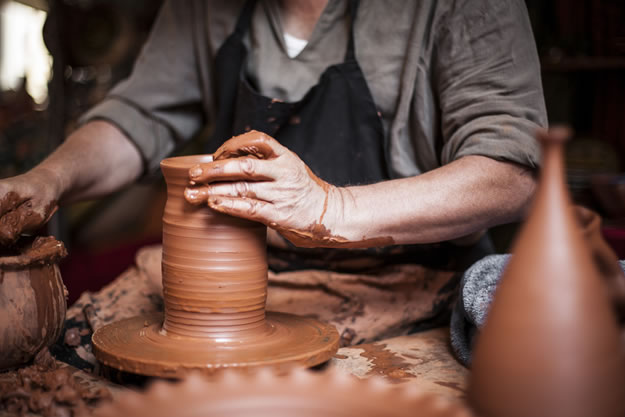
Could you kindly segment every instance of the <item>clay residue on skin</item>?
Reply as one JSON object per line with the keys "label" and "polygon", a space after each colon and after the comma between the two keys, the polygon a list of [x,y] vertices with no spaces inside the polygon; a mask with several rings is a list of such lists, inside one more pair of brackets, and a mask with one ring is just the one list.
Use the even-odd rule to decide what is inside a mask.
{"label": "clay residue on skin", "polygon": [[[334,234],[324,224],[324,220],[327,213],[330,193],[334,187],[317,176],[308,166],[304,165],[309,178],[321,188],[325,194],[323,206],[319,219],[304,229],[299,229],[284,227],[272,222],[268,226],[276,230],[296,246],[310,248],[319,247],[338,248],[336,247],[358,249],[363,248],[387,246],[394,244],[393,237],[382,237],[368,238],[364,236],[358,241],[351,240],[339,235]],[[232,138],[224,143],[213,155],[214,161],[250,156],[260,159],[269,159],[277,156],[271,146],[272,138],[261,132],[253,130],[247,133]],[[210,199],[208,187],[185,190],[185,197],[188,202],[196,205]],[[189,171],[189,176],[194,180],[203,176],[203,169],[201,165],[195,165]],[[215,210],[227,214],[228,210],[220,207],[221,202],[219,198],[211,198],[208,204]],[[223,168],[218,165],[212,165],[212,169],[216,171]],[[256,198],[252,193],[241,197],[250,198]],[[222,182],[228,178],[221,178]],[[270,179],[268,178],[255,178],[259,179]]]}
{"label": "clay residue on skin", "polygon": [[82,385],[78,379],[70,373],[69,368],[59,368],[51,357],[47,349],[44,349],[37,357],[34,364],[16,371],[0,374],[0,409],[11,415],[18,415],[35,414],[47,417],[82,415],[88,415],[89,411],[98,402],[111,399],[111,394],[107,389],[103,388],[92,390]]}
{"label": "clay residue on skin", "polygon": [[363,248],[389,246],[395,243],[392,237],[388,237],[366,238],[359,241],[353,241],[338,235],[332,235],[331,231],[323,225],[314,222],[307,230],[300,230],[285,228],[276,225],[275,228],[278,232],[298,247],[311,248],[315,247],[338,248],[336,247],[359,249]]}
{"label": "clay residue on skin", "polygon": [[327,212],[329,196],[333,186],[316,176],[307,165],[306,167],[307,172],[310,178],[322,188],[325,194],[323,208],[319,220],[308,227],[304,230],[298,230],[290,228],[285,228],[275,224],[275,229],[295,245],[301,247],[323,247],[334,248],[338,247],[345,248],[363,248],[387,246],[394,244],[393,237],[364,238],[359,241],[354,241],[338,235],[333,234],[323,223],[323,221]]}
{"label": "clay residue on skin", "polygon": [[23,239],[17,242],[14,246],[0,250],[0,269],[5,270],[10,270],[21,269],[28,266],[35,265],[48,265],[56,263],[67,255],[67,251],[63,243],[51,236],[43,237],[39,236],[33,240],[29,239]]}
{"label": "clay residue on skin", "polygon": [[252,156],[261,159],[268,159],[276,156],[270,144],[270,138],[265,134],[256,130],[252,130],[244,134],[232,138],[224,143],[214,154],[214,160],[218,160],[229,159],[244,156]]}
{"label": "clay residue on skin", "polygon": [[[35,230],[47,220],[42,214],[33,209],[32,201],[23,198],[15,192],[8,192],[0,201],[0,246],[9,246],[14,244],[17,240],[22,232]],[[44,212],[48,214],[48,219],[56,210],[56,202],[51,202]]]}

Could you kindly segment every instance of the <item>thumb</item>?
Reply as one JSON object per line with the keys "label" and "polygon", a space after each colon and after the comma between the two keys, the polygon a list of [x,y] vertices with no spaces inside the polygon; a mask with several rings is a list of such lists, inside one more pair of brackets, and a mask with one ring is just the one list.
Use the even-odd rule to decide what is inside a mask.
{"label": "thumb", "polygon": [[253,156],[259,159],[271,159],[280,156],[288,150],[272,137],[264,133],[253,130],[244,134],[232,138],[225,142],[214,154],[214,160],[234,158],[244,156]]}

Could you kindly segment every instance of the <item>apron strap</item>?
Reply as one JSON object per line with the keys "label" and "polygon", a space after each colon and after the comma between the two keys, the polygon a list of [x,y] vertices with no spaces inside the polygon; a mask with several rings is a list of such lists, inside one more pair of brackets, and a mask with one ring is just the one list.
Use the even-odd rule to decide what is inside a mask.
{"label": "apron strap", "polygon": [[239,16],[236,24],[234,33],[241,37],[245,34],[251,23],[252,18],[254,9],[257,1],[255,0],[247,0]]}
{"label": "apron strap", "polygon": [[354,60],[356,59],[355,56],[354,28],[356,16],[359,4],[359,0],[349,0],[350,25],[350,31],[347,49],[344,60],[344,62]]}

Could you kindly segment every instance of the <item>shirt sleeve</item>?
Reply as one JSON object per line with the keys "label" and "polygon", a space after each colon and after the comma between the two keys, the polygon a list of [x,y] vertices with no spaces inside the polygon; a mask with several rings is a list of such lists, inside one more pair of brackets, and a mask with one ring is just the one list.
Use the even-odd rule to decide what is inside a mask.
{"label": "shirt sleeve", "polygon": [[547,126],[547,120],[540,74],[540,65],[526,8],[522,0],[454,0],[449,2],[450,6],[441,16],[435,37],[433,75],[439,101],[443,143],[441,151],[441,163],[445,164],[467,155],[483,155],[499,160],[510,161],[534,168],[539,164],[540,154],[535,138],[536,128]]}
{"label": "shirt sleeve", "polygon": [[154,24],[150,35],[139,56],[129,77],[114,87],[105,99],[81,117],[80,124],[97,119],[106,120],[116,125],[137,147],[144,161],[144,174],[158,169],[161,160],[172,152],[179,144],[192,138],[204,125],[201,90],[196,55],[194,51],[193,24],[194,7],[191,1],[179,0],[166,0]]}

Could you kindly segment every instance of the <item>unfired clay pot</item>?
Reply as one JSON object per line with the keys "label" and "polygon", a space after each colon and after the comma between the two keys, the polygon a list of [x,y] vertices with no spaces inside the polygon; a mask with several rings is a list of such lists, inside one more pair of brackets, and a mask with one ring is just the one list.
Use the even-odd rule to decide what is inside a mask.
{"label": "unfired clay pot", "polygon": [[334,327],[309,318],[281,313],[265,312],[267,290],[266,227],[262,224],[221,214],[204,205],[196,206],[189,204],[184,197],[184,190],[189,184],[188,170],[196,164],[211,161],[211,155],[197,155],[166,159],[160,164],[167,183],[168,196],[163,218],[163,242],[162,273],[165,316],[138,317],[121,321],[97,330],[93,337],[96,356],[104,364],[124,371],[153,376],[181,376],[191,370],[210,372],[229,367],[245,368],[259,366],[289,367],[294,365],[313,366],[329,359],[338,350],[339,335]]}
{"label": "unfired clay pot", "polygon": [[618,257],[610,247],[603,237],[601,230],[601,217],[595,212],[587,208],[580,206],[575,206],[575,213],[584,239],[591,251],[593,260],[601,276],[605,281],[608,287],[608,291],[621,326],[625,323],[625,275],[618,264]]}
{"label": "unfired clay pot", "polygon": [[380,380],[362,380],[334,371],[321,373],[299,370],[284,376],[278,376],[265,369],[254,375],[246,375],[238,373],[226,373],[217,379],[207,380],[195,374],[178,384],[161,381],[156,383],[145,393],[125,393],[112,404],[104,406],[94,412],[94,417],[139,416],[161,417],[170,416],[186,417],[199,416],[260,417],[336,417],[340,416],[379,417],[472,417],[471,413],[466,405],[458,401],[454,402],[435,394],[423,392],[414,384],[403,384],[399,387]]}
{"label": "unfired clay pot", "polygon": [[532,210],[514,246],[512,258],[497,289],[486,323],[476,343],[470,380],[469,398],[477,413],[486,417],[557,416],[577,417],[590,416],[625,416],[625,362],[619,338],[619,330],[606,283],[584,233],[580,229],[565,184],[563,156],[563,144],[570,134],[568,129],[560,128],[538,134],[543,152],[543,166]]}
{"label": "unfired clay pot", "polygon": [[57,262],[67,254],[62,243],[51,237],[38,237],[33,241],[20,241],[10,255],[0,257],[0,370],[16,367],[29,362],[41,349],[50,345],[58,339],[63,328],[66,310],[66,291],[62,281]]}

